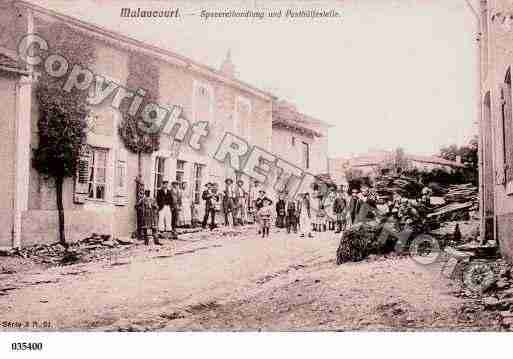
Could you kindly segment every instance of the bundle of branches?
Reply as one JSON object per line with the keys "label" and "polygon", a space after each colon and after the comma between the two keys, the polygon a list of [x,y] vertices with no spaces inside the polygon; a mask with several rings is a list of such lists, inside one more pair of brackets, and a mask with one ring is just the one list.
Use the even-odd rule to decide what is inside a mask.
{"label": "bundle of branches", "polygon": [[379,241],[380,235],[383,229],[383,225],[372,222],[373,223],[364,223],[353,227],[343,233],[337,252],[337,265],[350,261],[355,262],[362,260],[371,254],[380,254],[384,253],[386,244]]}

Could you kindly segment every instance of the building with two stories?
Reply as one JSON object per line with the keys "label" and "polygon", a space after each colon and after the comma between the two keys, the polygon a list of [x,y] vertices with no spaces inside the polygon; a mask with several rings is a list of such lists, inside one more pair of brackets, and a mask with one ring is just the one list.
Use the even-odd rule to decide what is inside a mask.
{"label": "building with two stories", "polygon": [[478,14],[480,21],[479,48],[480,66],[479,70],[480,84],[480,119],[479,123],[480,137],[480,192],[483,241],[497,240],[503,255],[509,260],[513,260],[513,136],[512,81],[511,75],[513,64],[513,2],[506,0],[481,0]]}
{"label": "building with two stories", "polygon": [[[75,241],[96,232],[126,237],[135,230],[136,179],[139,173],[146,188],[154,192],[165,179],[188,183],[189,194],[202,211],[201,193],[206,182],[224,183],[225,178],[237,178],[239,174],[212,158],[219,141],[226,132],[234,133],[248,142],[280,157],[284,156],[293,163],[312,173],[327,171],[327,124],[294,111],[291,117],[283,111],[283,104],[272,94],[239,80],[229,54],[218,71],[178,54],[34,4],[29,1],[0,0],[0,92],[4,108],[1,113],[0,134],[5,141],[0,150],[0,165],[4,172],[0,180],[3,189],[0,202],[0,246],[23,246],[56,240],[58,224],[55,185],[36,171],[31,164],[32,154],[38,145],[38,105],[34,95],[38,74],[18,58],[16,50],[21,38],[30,33],[44,33],[54,24],[64,24],[87,38],[94,47],[96,58],[90,70],[119,85],[127,89],[134,70],[134,58],[143,58],[155,68],[156,78],[155,84],[158,104],[170,109],[179,106],[185,119],[191,124],[201,120],[207,122],[209,131],[202,151],[197,151],[181,141],[162,135],[159,150],[139,157],[128,149],[120,137],[119,128],[123,119],[120,111],[110,101],[92,107],[90,119],[92,123],[86,138],[90,150],[81,157],[80,173],[64,182],[65,233],[68,240]],[[285,138],[288,145],[282,148]],[[243,176],[247,186],[250,181]]]}

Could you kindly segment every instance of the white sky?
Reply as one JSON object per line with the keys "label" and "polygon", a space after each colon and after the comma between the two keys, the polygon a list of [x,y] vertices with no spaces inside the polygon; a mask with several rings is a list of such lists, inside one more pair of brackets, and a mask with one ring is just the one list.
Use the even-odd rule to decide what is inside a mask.
{"label": "white sky", "polygon": [[[476,131],[474,123],[477,119],[477,62],[475,37],[476,21],[463,0],[358,0],[336,1],[250,1],[236,0],[202,1],[30,0],[36,3],[177,52],[218,69],[229,48],[241,79],[293,101],[301,111],[335,125],[329,136],[329,154],[334,157],[363,152],[370,148],[392,149],[401,146],[410,153],[429,154],[436,153],[442,144],[463,143]],[[198,16],[185,14],[203,9],[252,8],[273,7],[277,8],[321,6],[325,9],[337,8],[342,14],[342,18],[326,20],[226,20],[216,19],[206,22]],[[121,7],[170,8],[179,6],[183,16],[180,20],[160,19],[126,19],[119,16]]]}

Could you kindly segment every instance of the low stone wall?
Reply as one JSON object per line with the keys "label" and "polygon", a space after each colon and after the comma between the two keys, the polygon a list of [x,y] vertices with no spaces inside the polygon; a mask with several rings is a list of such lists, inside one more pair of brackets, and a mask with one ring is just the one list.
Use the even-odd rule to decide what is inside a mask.
{"label": "low stone wall", "polygon": [[[112,211],[107,210],[103,211],[91,210],[67,210],[65,213],[65,229],[66,241],[73,242],[86,238],[93,233],[114,235],[113,230],[113,224],[114,216]],[[53,243],[59,240],[58,229],[58,212],[50,210],[29,210],[22,213],[22,225],[21,246],[23,247],[36,244]]]}

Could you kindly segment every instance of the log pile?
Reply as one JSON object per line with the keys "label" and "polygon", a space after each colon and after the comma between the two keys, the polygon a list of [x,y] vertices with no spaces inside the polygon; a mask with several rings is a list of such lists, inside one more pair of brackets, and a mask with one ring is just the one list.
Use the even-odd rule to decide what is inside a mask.
{"label": "log pile", "polygon": [[446,203],[466,203],[470,202],[474,203],[478,203],[478,188],[470,184],[464,184],[460,185],[455,185],[449,186],[447,194],[444,197]]}
{"label": "log pile", "polygon": [[380,198],[386,198],[390,199],[396,193],[403,197],[410,198],[418,198],[422,187],[417,181],[416,179],[409,177],[405,176],[395,177],[385,176],[377,178],[374,184],[376,191]]}

